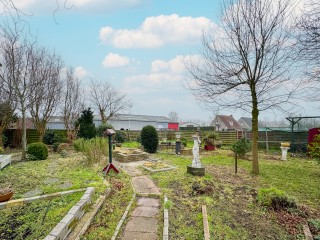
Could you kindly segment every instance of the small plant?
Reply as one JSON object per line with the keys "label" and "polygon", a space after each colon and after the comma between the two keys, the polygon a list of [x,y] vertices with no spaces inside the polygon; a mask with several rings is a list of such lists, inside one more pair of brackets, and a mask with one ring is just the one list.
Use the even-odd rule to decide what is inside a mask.
{"label": "small plant", "polygon": [[296,208],[297,206],[294,200],[289,198],[288,197],[284,191],[274,188],[263,188],[258,191],[257,198],[258,202],[263,206],[270,208],[272,208],[275,210],[285,209],[292,208]]}
{"label": "small plant", "polygon": [[43,142],[48,145],[53,145],[54,143],[58,143],[65,142],[66,140],[66,138],[60,133],[56,131],[52,130],[47,130],[43,138]]}
{"label": "small plant", "polygon": [[13,191],[11,187],[7,186],[6,187],[0,188],[0,195],[4,195],[9,193]]}
{"label": "small plant", "polygon": [[98,163],[101,159],[107,155],[108,151],[108,140],[105,138],[100,137],[96,137],[96,138],[89,139],[85,139],[81,138],[76,140],[73,145],[74,145],[75,150],[78,151],[83,152],[87,158],[89,164],[96,163]]}
{"label": "small plant", "polygon": [[185,138],[181,138],[180,140],[183,146],[186,147],[187,147],[188,141],[188,139],[184,137]]}
{"label": "small plant", "polygon": [[126,141],[127,141],[127,137],[124,131],[120,130],[118,131],[116,131],[116,133],[114,137],[116,142],[118,143],[122,143]]}
{"label": "small plant", "polygon": [[169,140],[175,140],[176,136],[175,138],[175,133],[172,131],[168,131],[166,135],[167,136],[167,140],[171,141]]}
{"label": "small plant", "polygon": [[145,151],[149,153],[154,153],[157,151],[158,143],[159,143],[158,134],[154,126],[149,125],[144,127],[143,128],[141,132],[141,143],[143,146]]}
{"label": "small plant", "polygon": [[0,149],[0,154],[4,153],[4,150],[1,146]]}
{"label": "small plant", "polygon": [[203,140],[205,143],[205,145],[210,146],[214,146],[216,142],[216,141],[220,139],[219,136],[220,135],[216,132],[210,131],[212,132],[207,132],[205,135],[204,139]]}
{"label": "small plant", "polygon": [[141,143],[141,134],[138,134],[136,138],[136,141],[139,143]]}
{"label": "small plant", "polygon": [[164,204],[164,208],[167,209],[168,209],[172,208],[173,204],[173,202],[169,200],[167,200]]}
{"label": "small plant", "polygon": [[315,158],[317,161],[319,165],[320,163],[320,134],[316,135],[315,135],[312,142],[308,144],[308,151],[311,157]]}
{"label": "small plant", "polygon": [[47,146],[44,143],[38,142],[34,143],[32,143],[27,146],[28,159],[31,160],[43,160],[47,159],[48,155],[48,150]]}
{"label": "small plant", "polygon": [[231,150],[241,158],[245,158],[246,153],[250,151],[250,143],[248,139],[242,138],[236,142],[231,146]]}
{"label": "small plant", "polygon": [[102,123],[104,124],[99,125],[96,130],[97,132],[97,137],[105,137],[105,134],[104,134],[107,129],[114,129],[113,126],[107,123]]}

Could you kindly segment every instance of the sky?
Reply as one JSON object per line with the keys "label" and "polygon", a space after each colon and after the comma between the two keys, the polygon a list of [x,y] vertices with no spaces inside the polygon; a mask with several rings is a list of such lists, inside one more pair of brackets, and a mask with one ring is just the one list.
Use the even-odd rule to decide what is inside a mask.
{"label": "sky", "polygon": [[[164,116],[168,116],[169,112],[176,111],[181,120],[196,119],[208,121],[216,112],[203,109],[186,87],[187,73],[184,67],[184,59],[199,53],[201,49],[201,39],[203,31],[210,30],[215,31],[221,12],[220,0],[117,0],[58,0],[59,7],[55,0],[14,0],[15,5],[31,17],[26,17],[32,33],[37,36],[38,43],[59,53],[67,66],[72,66],[75,70],[77,77],[81,79],[83,88],[87,89],[91,80],[109,83],[126,94],[133,107],[122,113]],[[233,111],[219,108],[219,114],[233,115],[237,118],[243,116],[247,117],[251,115],[240,111]],[[302,110],[302,114],[313,115],[311,108]],[[275,118],[278,114],[270,112]]]}

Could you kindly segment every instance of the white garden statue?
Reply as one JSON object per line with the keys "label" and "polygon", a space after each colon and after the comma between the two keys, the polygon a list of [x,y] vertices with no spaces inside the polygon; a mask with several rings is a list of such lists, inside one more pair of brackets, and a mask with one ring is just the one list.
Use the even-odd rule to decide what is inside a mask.
{"label": "white garden statue", "polygon": [[194,135],[192,136],[194,141],[193,152],[193,156],[192,167],[199,168],[201,168],[201,165],[199,153],[199,146],[201,142],[199,136],[200,135]]}

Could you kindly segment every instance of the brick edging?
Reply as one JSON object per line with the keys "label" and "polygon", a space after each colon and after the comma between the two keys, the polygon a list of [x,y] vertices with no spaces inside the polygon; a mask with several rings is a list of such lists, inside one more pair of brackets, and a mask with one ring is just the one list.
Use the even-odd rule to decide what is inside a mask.
{"label": "brick edging", "polygon": [[[168,240],[169,238],[169,215],[168,208],[167,210],[164,206],[164,220],[163,235],[163,240]],[[164,205],[168,200],[166,194],[164,197]]]}
{"label": "brick edging", "polygon": [[114,233],[111,239],[111,240],[115,240],[124,222],[124,220],[125,220],[132,205],[134,200],[135,200],[136,196],[136,193],[134,192],[130,202],[129,203],[123,215],[122,216],[121,220],[119,221]]}
{"label": "brick edging", "polygon": [[64,240],[76,225],[79,220],[84,214],[87,208],[91,202],[92,197],[95,191],[95,187],[88,187],[83,195],[77,204],[73,206],[65,216],[52,230],[44,239],[45,240]]}
{"label": "brick edging", "polygon": [[82,188],[82,189],[71,190],[62,192],[60,192],[49,194],[38,196],[27,198],[23,198],[9,201],[0,203],[0,210],[14,207],[21,206],[34,201],[40,200],[51,199],[57,197],[61,197],[61,196],[70,194],[83,191],[86,191],[86,188]]}

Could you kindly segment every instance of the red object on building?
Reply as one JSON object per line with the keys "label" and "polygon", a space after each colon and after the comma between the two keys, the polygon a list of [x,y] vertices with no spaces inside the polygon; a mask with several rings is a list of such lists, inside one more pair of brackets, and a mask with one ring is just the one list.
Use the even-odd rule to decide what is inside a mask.
{"label": "red object on building", "polygon": [[168,129],[170,129],[178,131],[179,129],[179,123],[168,123]]}
{"label": "red object on building", "polygon": [[309,129],[308,136],[308,143],[312,142],[315,135],[316,135],[320,134],[320,128],[311,128],[313,129]]}

